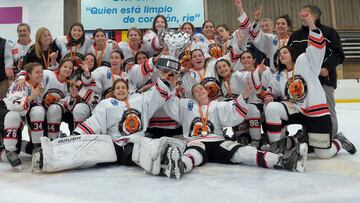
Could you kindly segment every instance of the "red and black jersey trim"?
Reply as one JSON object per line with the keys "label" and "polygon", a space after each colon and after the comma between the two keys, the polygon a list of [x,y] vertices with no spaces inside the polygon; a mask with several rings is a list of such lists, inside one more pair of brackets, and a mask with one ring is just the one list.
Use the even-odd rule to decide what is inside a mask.
{"label": "red and black jersey trim", "polygon": [[324,48],[326,46],[326,42],[323,35],[322,34],[320,38],[316,38],[315,36],[309,35],[308,43],[313,46],[320,49]]}
{"label": "red and black jersey trim", "polygon": [[163,98],[168,99],[169,97],[168,93],[164,90],[159,87],[157,83],[156,82],[155,86],[157,90],[158,90],[160,94]]}
{"label": "red and black jersey trim", "polygon": [[269,168],[265,158],[267,152],[265,151],[257,151],[256,158],[256,162],[257,166],[265,168]]}
{"label": "red and black jersey trim", "polygon": [[92,128],[85,124],[87,123],[84,122],[79,124],[78,124],[77,128],[78,126],[84,133],[89,134],[95,134],[95,133],[92,129]]}
{"label": "red and black jersey trim", "polygon": [[153,70],[149,64],[149,60],[145,60],[141,65],[141,71],[143,75],[144,76],[145,76],[152,72]]}
{"label": "red and black jersey trim", "polygon": [[306,109],[302,108],[301,107],[301,111],[304,115],[309,116],[320,116],[330,114],[330,111],[327,104],[317,104],[319,105],[314,105],[307,108]]}
{"label": "red and black jersey trim", "polygon": [[247,109],[246,109],[240,105],[240,102],[239,104],[238,99],[236,99],[234,103],[235,107],[235,110],[244,118],[246,117],[247,113]]}
{"label": "red and black jersey trim", "polygon": [[239,28],[243,30],[247,28],[250,24],[250,21],[248,17],[246,17],[246,19],[244,21],[240,22],[240,24]]}
{"label": "red and black jersey trim", "polygon": [[284,125],[282,123],[278,123],[266,122],[267,131],[270,133],[276,134],[280,134],[282,129]]}
{"label": "red and black jersey trim", "polygon": [[178,124],[178,123],[169,117],[154,117],[150,119],[149,124],[150,127],[161,126],[159,127],[170,126],[177,126]]}
{"label": "red and black jersey trim", "polygon": [[260,31],[261,30],[259,30],[255,32],[251,30],[250,29],[249,34],[251,39],[255,39],[256,38]]}

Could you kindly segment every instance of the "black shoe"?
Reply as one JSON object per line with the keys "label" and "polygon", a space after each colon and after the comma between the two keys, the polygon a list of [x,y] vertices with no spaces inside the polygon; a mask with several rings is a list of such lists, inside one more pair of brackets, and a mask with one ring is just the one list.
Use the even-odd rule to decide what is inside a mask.
{"label": "black shoe", "polygon": [[20,159],[18,154],[14,151],[7,151],[6,149],[6,156],[8,160],[8,161],[12,167],[19,169],[21,169],[21,165],[22,163]]}
{"label": "black shoe", "polygon": [[344,149],[351,154],[355,154],[357,150],[356,149],[354,145],[344,136],[342,132],[341,132],[337,134],[335,138],[336,139],[340,141],[342,145],[343,150]]}

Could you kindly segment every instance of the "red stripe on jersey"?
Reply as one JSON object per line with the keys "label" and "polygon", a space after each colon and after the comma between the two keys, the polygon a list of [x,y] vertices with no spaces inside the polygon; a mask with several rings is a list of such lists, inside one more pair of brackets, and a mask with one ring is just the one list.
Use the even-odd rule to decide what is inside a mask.
{"label": "red stripe on jersey", "polygon": [[325,47],[327,45],[324,43],[321,45],[319,45],[313,42],[309,41],[309,45],[313,46],[319,49],[321,49]]}
{"label": "red stripe on jersey", "polygon": [[309,35],[309,37],[310,39],[315,41],[319,43],[322,43],[324,40],[324,36],[322,35],[321,34],[320,38],[318,38],[312,35]]}

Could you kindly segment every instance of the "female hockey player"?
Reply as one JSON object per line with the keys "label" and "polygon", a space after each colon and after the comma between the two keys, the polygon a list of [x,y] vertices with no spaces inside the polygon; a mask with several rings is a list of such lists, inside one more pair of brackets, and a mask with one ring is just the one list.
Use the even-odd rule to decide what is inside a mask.
{"label": "female hockey player", "polygon": [[216,37],[216,34],[215,25],[212,20],[207,20],[203,23],[202,28],[202,33],[195,34],[194,38],[200,39],[199,40],[203,43],[204,43],[208,50],[208,54],[212,57],[214,58],[218,58],[222,56],[222,52],[221,43]]}
{"label": "female hockey player", "polygon": [[168,28],[168,24],[165,16],[161,15],[157,15],[154,19],[152,24],[152,28],[151,29],[146,31],[143,37],[143,41],[145,45],[146,49],[149,54],[149,57],[155,56],[159,54],[162,48],[159,41],[158,36],[159,31]]}
{"label": "female hockey player", "polygon": [[93,43],[92,39],[85,35],[84,28],[82,24],[80,23],[75,23],[71,25],[67,36],[61,36],[55,39],[55,43],[59,50],[60,55],[62,59],[65,58],[70,58],[75,61],[79,61],[84,60],[84,56],[86,52],[86,51]]}
{"label": "female hockey player", "polygon": [[123,52],[124,56],[124,61],[122,67],[123,71],[128,71],[134,63],[134,58],[136,54],[140,51],[146,51],[144,43],[142,41],[142,32],[137,28],[133,27],[128,30],[128,31],[127,35],[128,39],[127,41],[122,41],[118,43],[119,50]]}
{"label": "female hockey player", "polygon": [[[170,138],[152,139],[144,137],[144,132],[148,126],[149,120],[153,113],[164,104],[170,93],[167,85],[173,80],[170,75],[171,73],[159,73],[162,80],[158,79],[156,85],[150,90],[142,94],[135,94],[129,95],[129,88],[125,79],[119,79],[114,82],[112,89],[112,97],[101,101],[96,107],[92,116],[84,122],[78,125],[75,132],[84,135],[73,136],[66,138],[62,138],[52,141],[46,138],[42,138],[42,149],[33,154],[33,172],[53,172],[82,167],[89,167],[99,163],[113,163],[130,166],[136,164],[144,168],[146,171],[155,175],[159,175],[163,169],[166,174],[169,171],[175,171],[174,163],[178,162],[185,145],[182,141]],[[181,172],[177,170],[178,178],[180,178]]]}
{"label": "female hockey player", "polygon": [[224,24],[223,24],[216,26],[216,31],[219,39],[221,43],[222,49],[222,55],[224,55],[229,51],[231,50],[230,44],[230,40],[232,35],[232,33],[228,25]]}
{"label": "female hockey player", "polygon": [[259,148],[261,136],[261,117],[263,110],[263,102],[265,95],[264,89],[268,87],[271,79],[271,73],[270,69],[262,64],[255,68],[255,55],[249,51],[244,51],[240,56],[240,60],[244,67],[243,71],[237,71],[233,72],[229,62],[224,59],[218,60],[215,66],[221,85],[221,90],[226,100],[231,99],[235,99],[243,91],[244,87],[249,84],[256,89],[249,97],[247,101],[248,107],[248,113],[245,121],[233,127],[234,138],[244,145],[249,144],[249,140],[246,139],[248,133],[251,137],[251,144],[256,147]]}
{"label": "female hockey player", "polygon": [[92,84],[94,79],[98,90],[96,91],[97,95],[99,92],[101,96],[101,99],[106,98],[110,96],[110,91],[114,81],[119,78],[122,78],[129,82],[130,92],[132,93],[135,89],[129,79],[127,72],[124,72],[121,67],[124,60],[124,56],[122,52],[118,50],[110,52],[110,67],[105,66],[101,66],[97,68],[92,72],[91,73],[91,77],[87,78],[88,77],[82,77],[82,79],[84,84]]}
{"label": "female hockey player", "polygon": [[[175,166],[181,168],[183,165],[186,173],[190,172],[195,166],[199,166],[207,162],[224,163],[239,163],[251,165],[255,165],[266,168],[282,168],[294,171],[303,171],[305,162],[307,155],[307,144],[297,145],[288,149],[283,155],[262,151],[257,151],[256,147],[248,146],[243,146],[236,142],[225,140],[222,131],[225,126],[234,126],[244,121],[248,110],[248,106],[244,100],[248,98],[252,92],[250,85],[246,86],[244,91],[234,100],[229,102],[210,101],[207,90],[203,85],[197,84],[192,89],[194,99],[180,99],[174,96],[165,103],[165,109],[169,115],[183,126],[183,135],[187,143],[187,147],[181,160]],[[173,176],[172,172],[169,176]]]}
{"label": "female hockey player", "polygon": [[35,62],[39,63],[46,69],[54,70],[57,66],[58,56],[59,56],[59,52],[57,48],[53,42],[51,34],[47,28],[43,27],[42,27],[37,30],[35,38],[35,44],[30,48],[28,52],[24,57],[23,65],[24,65],[31,62]]}
{"label": "female hockey player", "polygon": [[330,112],[326,103],[326,97],[318,78],[325,53],[326,43],[321,31],[316,27],[310,13],[302,13],[301,18],[309,24],[309,38],[308,47],[304,53],[297,57],[296,50],[286,46],[280,49],[278,61],[278,72],[275,74],[271,83],[271,92],[275,98],[280,97],[282,102],[270,102],[267,106],[265,110],[267,129],[270,142],[275,142],[280,140],[281,132],[282,128],[288,124],[301,124],[307,128],[309,139],[309,145],[313,147],[316,156],[320,158],[331,158],[339,151],[343,143],[350,144],[355,148],[344,136],[339,139],[331,139],[332,125],[330,117]]}
{"label": "female hockey player", "polygon": [[24,66],[24,70],[26,71],[27,78],[22,86],[24,87],[20,89],[17,87],[19,80],[14,81],[9,89],[7,97],[0,101],[0,127],[1,137],[4,141],[4,145],[6,157],[10,164],[15,168],[19,168],[21,164],[21,161],[18,155],[20,151],[22,144],[22,136],[21,136],[24,124],[25,124],[25,117],[31,105],[42,102],[39,98],[42,92],[43,69],[40,63],[32,62]]}
{"label": "female hockey player", "polygon": [[114,47],[113,43],[108,43],[107,40],[105,31],[100,28],[98,28],[93,32],[93,36],[94,44],[91,46],[87,48],[86,53],[91,53],[95,55],[98,63],[97,65],[98,67],[102,66],[106,66],[110,67],[110,54],[111,54],[113,50],[117,49],[117,47]]}

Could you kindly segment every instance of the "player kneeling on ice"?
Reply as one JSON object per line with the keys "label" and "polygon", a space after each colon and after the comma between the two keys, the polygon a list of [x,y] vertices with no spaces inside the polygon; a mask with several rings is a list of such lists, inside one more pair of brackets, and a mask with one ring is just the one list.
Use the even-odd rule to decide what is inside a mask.
{"label": "player kneeling on ice", "polygon": [[174,96],[165,103],[165,109],[171,118],[182,124],[183,128],[183,134],[187,141],[187,147],[181,159],[180,166],[184,167],[185,173],[190,172],[195,166],[199,166],[207,162],[222,163],[238,163],[250,165],[254,165],[266,168],[271,168],[284,169],[302,172],[305,166],[305,161],[307,157],[307,144],[289,143],[282,140],[281,143],[284,143],[284,149],[283,153],[276,154],[264,151],[258,151],[254,146],[244,146],[239,143],[225,139],[222,131],[224,127],[237,125],[243,121],[246,117],[248,106],[243,99],[247,99],[253,90],[250,85],[247,85],[244,90],[236,99],[229,102],[210,101],[206,88],[202,84],[193,85],[192,92],[194,99],[180,99]]}
{"label": "player kneeling on ice", "polygon": [[92,116],[84,122],[78,125],[74,132],[83,135],[77,135],[65,138],[62,138],[51,141],[45,137],[41,139],[42,149],[33,154],[32,165],[33,172],[53,172],[82,167],[88,167],[93,166],[99,163],[115,163],[123,165],[133,165],[137,164],[148,172],[155,175],[175,173],[179,179],[182,173],[178,165],[182,153],[185,147],[185,143],[180,140],[165,137],[158,139],[151,139],[144,136],[144,132],[148,126],[149,120],[153,115],[156,110],[163,106],[165,102],[169,97],[169,83],[166,79],[172,80],[176,77],[171,76],[171,72],[166,73],[160,72],[161,78],[157,79],[157,83],[148,91],[142,94],[136,94],[128,95],[128,85],[126,81],[122,79],[116,80],[113,85],[112,90],[113,97],[101,101],[95,108]]}

